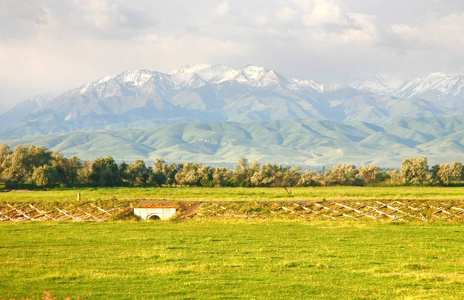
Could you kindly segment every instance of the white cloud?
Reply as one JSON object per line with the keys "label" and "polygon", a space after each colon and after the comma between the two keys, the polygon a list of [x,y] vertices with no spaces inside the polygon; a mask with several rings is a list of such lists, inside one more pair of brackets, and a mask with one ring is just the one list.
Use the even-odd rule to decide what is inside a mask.
{"label": "white cloud", "polygon": [[218,15],[222,16],[228,13],[229,11],[229,3],[230,2],[226,1],[221,3],[216,7],[216,11]]}
{"label": "white cloud", "polygon": [[402,37],[410,39],[411,38],[415,38],[417,35],[417,30],[411,26],[404,24],[395,24],[390,27],[393,32],[394,33],[399,36]]}
{"label": "white cloud", "polygon": [[435,71],[464,72],[464,34],[464,2],[448,1],[421,0],[421,4],[392,0],[380,3],[369,0],[237,0],[232,1],[138,0],[64,0],[56,1],[42,0],[32,1],[0,0],[0,81],[4,84],[0,89],[0,108],[23,99],[49,90],[57,93],[103,76],[129,69],[143,68],[168,71],[184,64],[200,62],[227,64],[235,68],[252,63],[275,69],[289,76],[329,81],[342,79],[346,76],[377,72],[394,72],[412,75]]}
{"label": "white cloud", "polygon": [[36,36],[40,31],[44,29],[49,21],[48,12],[44,4],[44,1],[32,1],[28,2],[8,0],[0,0],[0,40],[5,39],[13,39],[18,40],[30,38]]}
{"label": "white cloud", "polygon": [[342,35],[344,42],[355,42],[371,44],[378,43],[380,38],[377,27],[375,23],[375,17],[357,13],[350,13],[349,16],[357,25],[350,28]]}
{"label": "white cloud", "polygon": [[83,15],[83,19],[88,23],[96,26],[103,29],[110,25],[111,20],[112,20],[114,15],[117,15],[117,12],[114,6],[109,5],[107,0],[73,0],[72,2],[75,6]]}
{"label": "white cloud", "polygon": [[344,26],[348,26],[348,20],[347,16],[343,13],[342,8],[339,4],[334,1],[326,0],[316,0],[312,1],[304,0],[294,0],[296,6],[303,10],[302,19],[303,23],[308,27],[322,27],[328,25]]}
{"label": "white cloud", "polygon": [[266,16],[260,15],[256,15],[254,19],[256,24],[257,25],[261,27],[268,25],[269,21],[269,20]]}
{"label": "white cloud", "polygon": [[425,45],[442,48],[446,47],[451,48],[461,47],[464,46],[464,36],[462,33],[464,26],[464,13],[457,14],[457,12],[449,15],[443,16],[436,18],[430,18],[418,25],[400,24],[394,24],[389,27],[397,37],[405,41],[409,41],[411,46],[415,45],[415,47],[423,47]]}
{"label": "white cloud", "polygon": [[298,11],[297,11],[286,6],[281,9],[278,10],[275,15],[276,15],[277,19],[281,20],[282,21],[289,21],[293,20],[299,15]]}

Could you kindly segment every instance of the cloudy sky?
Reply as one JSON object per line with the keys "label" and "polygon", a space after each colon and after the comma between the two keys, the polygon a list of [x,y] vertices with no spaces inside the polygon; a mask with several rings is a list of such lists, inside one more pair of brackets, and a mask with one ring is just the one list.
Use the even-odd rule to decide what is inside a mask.
{"label": "cloudy sky", "polygon": [[377,72],[407,78],[422,76],[431,72],[464,73],[464,1],[460,0],[220,0],[130,0],[0,0],[0,112],[27,98],[49,91],[56,95],[106,75],[118,73],[128,69],[147,69],[168,72],[180,66],[194,63],[225,64],[236,69],[251,64],[273,69],[286,76],[323,81],[342,81],[352,77],[363,77]]}

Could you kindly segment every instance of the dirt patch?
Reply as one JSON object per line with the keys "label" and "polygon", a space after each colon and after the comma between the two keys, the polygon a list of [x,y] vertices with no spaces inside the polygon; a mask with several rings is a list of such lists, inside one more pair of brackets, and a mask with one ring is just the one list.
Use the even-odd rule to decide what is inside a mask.
{"label": "dirt patch", "polygon": [[179,216],[178,219],[182,220],[187,218],[192,217],[197,213],[197,208],[204,202],[196,201],[194,202],[182,202],[182,206],[181,207],[182,211],[181,211]]}

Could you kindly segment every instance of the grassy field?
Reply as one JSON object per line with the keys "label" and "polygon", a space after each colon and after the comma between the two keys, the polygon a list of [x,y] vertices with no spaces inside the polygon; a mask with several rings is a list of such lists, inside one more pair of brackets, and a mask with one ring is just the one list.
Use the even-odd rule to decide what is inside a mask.
{"label": "grassy field", "polygon": [[283,188],[94,188],[72,189],[54,189],[46,191],[26,191],[0,192],[0,201],[16,202],[21,201],[75,201],[77,193],[80,192],[83,200],[132,199],[160,199],[198,201],[216,200],[220,201],[237,200],[322,200],[377,199],[442,199],[464,200],[464,187],[308,187],[306,188],[291,188],[292,194],[288,194]]}
{"label": "grassy field", "polygon": [[79,296],[83,299],[99,299],[220,298],[291,299],[337,298],[352,299],[374,298],[383,299],[401,298],[418,299],[461,299],[464,292],[464,261],[462,253],[464,246],[464,224],[420,224],[278,221],[245,221],[205,220],[207,221],[158,222],[59,223],[55,222],[21,223],[0,223],[0,298],[42,297],[44,289],[59,298]]}

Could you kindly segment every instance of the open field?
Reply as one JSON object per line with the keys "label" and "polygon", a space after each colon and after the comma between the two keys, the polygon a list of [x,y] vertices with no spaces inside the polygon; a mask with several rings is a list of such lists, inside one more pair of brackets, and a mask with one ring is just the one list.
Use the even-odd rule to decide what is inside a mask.
{"label": "open field", "polygon": [[341,187],[320,187],[292,188],[290,195],[282,188],[161,188],[93,188],[71,189],[53,189],[45,191],[28,191],[0,192],[0,201],[15,202],[27,202],[56,201],[60,202],[75,201],[78,192],[82,193],[82,199],[92,201],[114,199],[124,200],[133,199],[158,199],[200,201],[212,201],[265,200],[273,201],[296,200],[363,200],[404,199],[432,199],[442,200],[446,199],[457,200],[464,200],[464,187]]}
{"label": "open field", "polygon": [[153,222],[61,223],[57,222],[7,223],[0,224],[0,298],[42,297],[44,290],[51,291],[52,295],[59,298],[79,296],[83,299],[95,299],[200,298],[207,299],[231,297],[236,298],[280,299],[285,298],[358,298],[460,299],[464,293],[464,260],[462,256],[464,224],[420,224],[284,221],[258,221],[192,220],[184,222]]}

